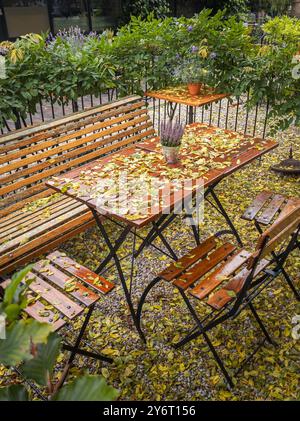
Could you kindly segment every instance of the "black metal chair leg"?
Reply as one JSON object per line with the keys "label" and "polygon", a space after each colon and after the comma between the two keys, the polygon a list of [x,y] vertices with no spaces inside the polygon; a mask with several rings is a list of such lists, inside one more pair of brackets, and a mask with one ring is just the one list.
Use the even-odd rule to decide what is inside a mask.
{"label": "black metal chair leg", "polygon": [[79,350],[80,343],[84,334],[95,306],[96,305],[91,305],[86,316],[82,325],[78,336],[73,347],[72,346],[73,350],[72,349],[71,354],[68,361],[69,364],[73,364],[72,363],[76,355],[78,348]]}
{"label": "black metal chair leg", "polygon": [[281,269],[281,270],[284,277],[290,288],[294,294],[296,299],[299,301],[300,301],[300,293],[296,288],[292,280],[284,268]]}
{"label": "black metal chair leg", "polygon": [[114,253],[116,253],[123,243],[125,239],[130,231],[130,227],[127,226],[123,231],[117,240],[115,246],[112,251],[109,252],[109,253],[101,263],[98,267],[95,272],[99,275],[102,271],[113,258]]}
{"label": "black metal chair leg", "polygon": [[213,355],[227,382],[230,388],[234,388],[234,384],[220,357],[219,356],[208,335],[207,332],[203,331],[204,328],[195,311],[190,301],[184,292],[180,288],[179,291],[186,304],[198,326],[199,330],[186,336],[184,339],[176,344],[175,347],[178,348],[188,342],[200,335],[204,335],[203,336]]}
{"label": "black metal chair leg", "polygon": [[138,325],[140,330],[142,331],[141,326],[141,317],[143,306],[147,297],[147,296],[151,290],[157,283],[161,281],[161,278],[157,277],[151,281],[144,291],[141,297],[138,305],[137,312],[136,316]]}
{"label": "black metal chair leg", "polygon": [[204,337],[214,357],[227,382],[230,388],[234,388],[234,384],[220,357],[212,343],[209,338],[207,334],[208,333],[203,333],[203,337]]}
{"label": "black metal chair leg", "polygon": [[249,306],[249,307],[251,311],[259,326],[264,334],[267,341],[274,346],[277,346],[276,342],[273,340],[267,330],[258,314],[252,303],[250,301]]}

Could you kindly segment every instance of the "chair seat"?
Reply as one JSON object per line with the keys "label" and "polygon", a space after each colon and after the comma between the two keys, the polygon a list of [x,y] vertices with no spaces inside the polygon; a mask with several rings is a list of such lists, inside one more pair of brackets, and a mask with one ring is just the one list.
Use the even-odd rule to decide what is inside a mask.
{"label": "chair seat", "polygon": [[[51,195],[38,202],[31,203],[21,209],[1,218],[0,227],[0,269],[12,263],[11,270],[16,266],[20,266],[24,257],[28,261],[33,259],[35,255],[40,255],[45,251],[49,251],[52,244],[55,249],[56,241],[62,241],[66,240],[73,235],[86,229],[94,223],[93,216],[86,206],[71,198],[66,197],[62,195]],[[43,250],[40,249],[43,244]]]}
{"label": "chair seat", "polygon": [[260,224],[264,225],[268,225],[274,222],[278,217],[282,217],[289,213],[293,209],[300,203],[300,198],[288,198],[282,195],[273,193],[274,192],[263,191],[257,196],[246,210],[242,216],[243,219],[250,221],[255,221]]}
{"label": "chair seat", "polygon": [[[161,272],[158,277],[170,282],[179,289],[186,291],[196,299],[203,301],[215,310],[219,310],[234,299],[243,286],[249,272],[246,266],[251,255],[251,253],[244,249],[237,250],[235,246],[228,242],[222,242],[214,236],[204,241],[203,243],[193,249],[187,254]],[[264,258],[259,264],[255,272],[256,277],[269,265],[270,261]]]}
{"label": "chair seat", "polygon": [[[31,317],[41,322],[51,323],[54,332],[58,330],[83,312],[86,307],[89,307],[97,302],[101,295],[106,295],[114,288],[114,284],[83,266],[77,263],[68,257],[63,253],[57,251],[50,254],[43,260],[38,261],[27,275],[24,281],[28,280],[32,280],[29,286],[28,301],[28,305],[24,311]],[[1,286],[5,287],[10,283],[10,279],[6,279]]]}

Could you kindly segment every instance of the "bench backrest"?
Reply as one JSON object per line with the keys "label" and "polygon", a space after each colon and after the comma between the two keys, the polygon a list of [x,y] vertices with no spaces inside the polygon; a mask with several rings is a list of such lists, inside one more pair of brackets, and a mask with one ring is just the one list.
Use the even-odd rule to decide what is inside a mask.
{"label": "bench backrest", "polygon": [[114,102],[87,110],[49,123],[21,130],[8,135],[0,136],[0,217],[6,215],[15,210],[22,208],[25,204],[47,196],[53,192],[45,187],[45,181],[52,177],[101,157],[120,148],[125,148],[137,142],[154,136],[155,132],[144,102],[140,96],[130,96]]}

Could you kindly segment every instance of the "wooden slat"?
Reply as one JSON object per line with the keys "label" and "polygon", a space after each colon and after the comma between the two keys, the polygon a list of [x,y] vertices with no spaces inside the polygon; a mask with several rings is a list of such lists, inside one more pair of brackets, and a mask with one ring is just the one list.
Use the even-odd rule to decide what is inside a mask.
{"label": "wooden slat", "polygon": [[279,215],[275,222],[277,222],[281,219],[284,218],[292,211],[298,206],[300,205],[300,198],[290,198],[292,199],[288,199],[287,203],[285,205],[281,210]]}
{"label": "wooden slat", "polygon": [[263,211],[256,219],[257,222],[266,225],[268,225],[272,220],[276,214],[280,209],[281,205],[285,202],[285,198],[283,196],[279,195],[274,195],[274,196],[271,201]]}
{"label": "wooden slat", "polygon": [[[37,197],[41,197],[43,192],[45,192],[47,189],[44,182],[38,184],[31,187],[29,187],[11,195],[7,195],[4,199],[0,199],[0,208],[2,212],[3,208],[5,213],[6,209],[5,208],[12,205],[12,208],[16,203],[17,202],[22,202],[22,207],[33,200],[37,200],[36,199]],[[12,184],[12,192],[14,191],[14,187]],[[33,198],[34,195],[34,199]]]}
{"label": "wooden slat", "polygon": [[106,294],[114,288],[114,284],[111,283],[101,276],[98,275],[93,272],[85,267],[75,262],[68,257],[57,251],[46,257],[57,266],[61,268],[82,281],[93,288],[102,293]]}
{"label": "wooden slat", "polygon": [[[32,176],[24,179],[11,185],[1,188],[0,189],[0,194],[6,194],[10,192],[21,188],[22,187],[27,186],[35,182],[41,182],[46,179],[54,175],[56,175],[67,169],[73,168],[75,166],[83,164],[91,160],[92,159],[96,159],[113,150],[119,148],[129,145],[134,142],[139,140],[146,135],[152,135],[154,132],[152,128],[147,131],[139,134],[135,136],[130,137],[123,140],[100,149],[85,155],[79,157],[62,164],[58,167],[54,166],[47,170]],[[26,193],[38,191],[43,189],[44,184],[41,183],[36,186],[30,187],[26,189]],[[22,194],[17,194],[13,197],[18,198]]]}
{"label": "wooden slat", "polygon": [[211,292],[223,282],[230,276],[236,272],[248,259],[251,254],[245,250],[241,250],[226,261],[224,264],[205,279],[201,280],[199,284],[194,288],[189,291],[191,295],[201,300],[211,293]]}
{"label": "wooden slat", "polygon": [[70,281],[75,287],[75,289],[71,291],[66,292],[86,306],[90,306],[99,300],[99,296],[92,290],[87,288],[74,277],[66,274],[62,271],[58,269],[53,265],[46,259],[36,263],[33,268],[33,272],[38,274],[40,277],[44,278],[64,290],[68,289],[68,285],[70,288]]}
{"label": "wooden slat", "polygon": [[72,319],[82,313],[82,312],[85,309],[70,299],[64,294],[59,291],[34,273],[27,274],[25,279],[35,279],[30,284],[28,288],[39,296],[41,297],[58,310],[63,314],[70,319]]}
{"label": "wooden slat", "polygon": [[54,320],[55,314],[52,310],[46,309],[46,306],[42,303],[40,301],[36,301],[35,303],[30,305],[23,310],[29,315],[29,316],[42,323],[47,323],[51,325],[52,325],[52,329],[53,331],[57,331],[65,325],[67,323],[61,318]]}
{"label": "wooden slat", "polygon": [[[154,134],[154,130],[152,126],[152,122],[148,121],[138,126],[124,130],[122,133],[118,133],[109,137],[109,141],[106,139],[97,140],[83,146],[67,152],[62,155],[56,155],[51,156],[51,162],[47,161],[41,163],[37,163],[34,167],[23,168],[20,172],[20,176],[24,177],[28,175],[31,175],[35,172],[43,170],[51,166],[57,165],[64,162],[77,156],[83,155],[87,155],[87,152],[91,151],[95,151],[100,148],[107,144],[111,144],[121,139],[132,135],[136,133],[141,133],[141,140],[144,136],[144,130],[151,128]],[[10,173],[10,174],[0,177],[0,185],[8,183],[16,180],[16,173]],[[149,133],[149,130],[148,130],[146,134]],[[101,150],[98,151],[102,154]]]}
{"label": "wooden slat", "polygon": [[42,215],[44,213],[39,213],[31,218],[26,219],[19,221],[14,225],[7,229],[0,230],[0,243],[9,239],[10,241],[22,235],[28,235],[30,238],[31,231],[39,227],[44,223],[48,223],[53,220],[65,220],[65,215],[74,210],[80,211],[80,205],[75,200],[71,200],[68,202],[63,202],[60,206],[54,207],[49,206],[45,208],[43,212],[49,211],[49,216]]}
{"label": "wooden slat", "polygon": [[82,226],[89,222],[94,221],[90,211],[89,211],[65,223],[58,224],[56,228],[39,235],[38,237],[19,246],[14,248],[2,256],[0,256],[0,267],[6,267],[9,263],[33,250],[37,249],[41,249],[42,245],[46,244],[55,238],[56,239],[63,238],[64,233],[67,233],[68,231],[72,231],[78,227]]}
{"label": "wooden slat", "polygon": [[271,198],[272,194],[271,192],[263,191],[257,196],[251,204],[246,210],[242,216],[242,218],[249,221],[253,220],[258,213],[262,208],[267,201]]}
{"label": "wooden slat", "polygon": [[212,236],[204,241],[204,242],[195,248],[191,250],[188,254],[179,259],[178,261],[173,263],[163,271],[158,274],[159,277],[167,281],[171,281],[177,277],[192,265],[200,259],[204,258],[208,253],[216,247],[216,240],[214,236]]}
{"label": "wooden slat", "polygon": [[174,281],[173,280],[173,284],[178,287],[185,290],[186,289],[224,260],[232,253],[235,251],[236,247],[229,243],[226,243],[221,246],[215,250],[211,252],[208,256],[201,261],[197,263],[185,273]]}
{"label": "wooden slat", "polygon": [[[35,147],[28,148],[26,151],[26,157],[20,159],[20,153],[13,156],[8,155],[1,160],[5,161],[2,163],[0,158],[0,164],[7,164],[0,167],[0,174],[2,174],[36,162],[38,160],[48,158],[82,145],[96,140],[120,131],[120,138],[122,134],[121,130],[135,126],[139,123],[147,122],[150,118],[147,114],[142,117],[119,124],[111,127],[98,133],[95,133],[86,137],[77,139],[77,133],[74,134],[75,139],[69,142],[58,145],[56,139],[50,142],[46,142],[41,144],[36,152],[40,153],[37,155],[30,155],[35,151]],[[108,143],[110,143],[108,136],[105,140]]]}
{"label": "wooden slat", "polygon": [[17,203],[15,196],[11,197],[11,201],[3,200],[0,199],[0,214],[1,222],[3,219],[3,221],[7,218],[9,218],[11,213],[14,212],[22,210],[27,204],[35,201],[41,199],[45,198],[49,196],[53,195],[53,190],[49,188],[44,187],[44,188],[40,193],[31,195],[32,196],[27,197],[27,199],[20,199]]}
{"label": "wooden slat", "polygon": [[35,217],[39,215],[43,215],[47,208],[50,207],[54,209],[58,207],[62,206],[74,201],[75,200],[70,198],[62,195],[58,195],[55,199],[54,197],[50,199],[50,195],[48,203],[42,204],[35,209],[30,210],[25,208],[12,213],[8,216],[4,218],[1,218],[0,227],[0,231],[2,232],[9,229],[22,222],[22,223],[26,222]]}
{"label": "wooden slat", "polygon": [[137,110],[139,108],[145,107],[145,101],[139,101],[141,102],[131,103],[123,107],[119,107],[115,108],[111,111],[99,114],[99,113],[92,117],[82,119],[78,121],[70,121],[69,125],[65,125],[60,126],[55,129],[43,131],[39,134],[25,138],[20,137],[16,143],[11,143],[5,146],[0,147],[0,154],[1,154],[13,151],[17,149],[22,148],[47,139],[64,135],[71,131],[80,130],[81,128],[89,126],[91,130],[89,131],[93,131],[93,125],[102,121],[106,119],[115,117],[121,114],[125,114],[133,110]]}
{"label": "wooden slat", "polygon": [[43,222],[38,226],[31,230],[26,233],[21,233],[21,235],[7,242],[0,245],[0,256],[6,253],[22,244],[51,230],[62,225],[63,221],[72,220],[78,216],[83,214],[87,212],[87,209],[85,205],[81,205],[70,211],[62,214],[62,219],[52,219],[48,221]]}
{"label": "wooden slat", "polygon": [[288,240],[290,236],[294,233],[296,229],[299,229],[300,223],[300,207],[299,210],[299,214],[297,218],[287,226],[283,228],[281,232],[274,237],[270,239],[266,246],[261,253],[259,249],[255,254],[254,252],[254,254],[248,265],[249,269],[251,267],[256,257],[257,257],[260,253],[260,258],[263,258],[270,255],[273,251],[275,251],[278,246]]}
{"label": "wooden slat", "polygon": [[49,234],[40,239],[36,239],[20,251],[17,256],[16,250],[9,260],[7,260],[1,267],[1,258],[0,261],[0,275],[9,274],[18,269],[26,263],[31,263],[34,259],[55,249],[63,243],[69,240],[78,234],[83,232],[95,225],[95,221],[91,214],[90,217],[86,221],[82,221],[82,217],[79,218],[71,228],[64,225],[64,224],[53,232],[47,233]]}
{"label": "wooden slat", "polygon": [[296,228],[299,222],[300,218],[300,204],[298,204],[292,208],[290,212],[282,217],[278,218],[260,237],[258,241],[256,249],[259,251],[264,243],[266,238],[270,239],[268,243],[268,248],[275,246],[281,241],[284,241]]}
{"label": "wooden slat", "polygon": [[68,123],[75,121],[80,120],[95,114],[104,112],[111,109],[122,106],[129,103],[141,100],[141,97],[136,95],[132,95],[123,98],[119,100],[97,107],[90,108],[84,111],[81,111],[60,119],[56,119],[50,122],[35,125],[28,128],[18,130],[11,133],[0,136],[0,144],[5,144],[11,141],[19,139],[20,137],[31,136],[37,133],[44,132],[44,131],[66,125]]}
{"label": "wooden slat", "polygon": [[[239,293],[243,286],[250,272],[251,271],[245,268],[233,278],[230,280],[226,286],[215,293],[208,299],[207,304],[214,308],[214,309],[219,310],[225,306],[228,303],[235,298],[235,296]],[[263,258],[260,262],[254,274],[254,277],[258,276],[269,264],[271,262]]]}

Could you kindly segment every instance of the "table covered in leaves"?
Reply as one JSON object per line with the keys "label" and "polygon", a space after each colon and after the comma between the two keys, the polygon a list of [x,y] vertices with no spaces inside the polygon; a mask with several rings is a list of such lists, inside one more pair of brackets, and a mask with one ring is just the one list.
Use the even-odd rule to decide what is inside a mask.
{"label": "table covered in leaves", "polygon": [[[194,217],[188,208],[183,210],[182,203],[189,203],[200,187],[204,189],[204,197],[212,194],[216,207],[224,217],[240,243],[241,241],[230,219],[215,193],[214,189],[224,178],[278,146],[278,142],[243,135],[239,133],[199,123],[195,123],[186,127],[182,142],[179,164],[169,165],[165,161],[158,137],[119,151],[69,172],[62,176],[53,178],[46,184],[58,192],[71,197],[86,205],[92,212],[97,224],[109,250],[107,257],[100,263],[96,273],[101,273],[113,259],[118,273],[133,320],[143,340],[143,333],[139,330],[132,298],[133,270],[137,257],[145,246],[152,246],[176,260],[177,256],[164,236],[163,232],[178,215],[177,207],[181,208],[192,221],[191,225],[197,243],[199,243],[199,229],[193,221]],[[133,234],[133,244],[131,254],[131,275],[129,285],[126,281],[118,251],[128,237]],[[105,220],[109,220],[123,229],[115,242],[110,237],[104,225]],[[144,227],[149,228],[147,235],[143,237],[137,232]],[[153,243],[158,237],[166,249],[159,247]],[[137,249],[136,238],[142,240]]]}

